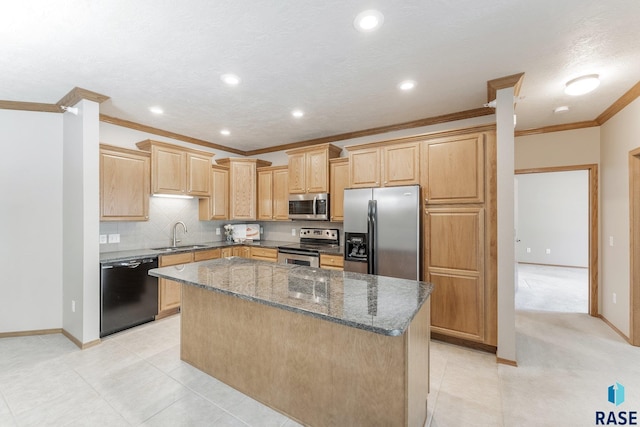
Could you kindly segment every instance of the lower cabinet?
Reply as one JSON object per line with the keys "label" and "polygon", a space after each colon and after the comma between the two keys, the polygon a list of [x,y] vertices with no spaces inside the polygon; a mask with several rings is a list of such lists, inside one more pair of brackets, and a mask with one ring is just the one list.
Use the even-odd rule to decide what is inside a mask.
{"label": "lower cabinet", "polygon": [[343,270],[344,266],[344,259],[342,255],[320,254],[320,267],[324,269]]}
{"label": "lower cabinet", "polygon": [[232,256],[240,257],[245,258],[251,258],[251,254],[250,250],[251,248],[247,246],[234,246],[232,249]]}

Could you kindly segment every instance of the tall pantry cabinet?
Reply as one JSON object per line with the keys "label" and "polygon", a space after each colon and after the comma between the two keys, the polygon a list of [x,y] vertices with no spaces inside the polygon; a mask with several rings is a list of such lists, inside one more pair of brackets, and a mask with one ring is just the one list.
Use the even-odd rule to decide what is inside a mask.
{"label": "tall pantry cabinet", "polygon": [[496,181],[495,130],[489,129],[484,132],[455,134],[423,141],[421,153],[421,178],[423,205],[423,231],[424,239],[423,262],[424,280],[434,283],[434,291],[431,297],[431,326],[434,337],[461,339],[493,347],[497,346],[496,219]]}

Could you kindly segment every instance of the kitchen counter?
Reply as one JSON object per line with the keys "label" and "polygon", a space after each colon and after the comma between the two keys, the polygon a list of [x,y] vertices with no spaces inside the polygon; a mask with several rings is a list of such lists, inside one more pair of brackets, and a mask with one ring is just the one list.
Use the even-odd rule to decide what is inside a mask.
{"label": "kitchen counter", "polygon": [[403,334],[415,315],[430,295],[433,286],[429,283],[372,275],[279,264],[236,257],[186,264],[179,269],[168,267],[151,270],[149,274],[185,284],[306,315],[379,334],[394,336]]}
{"label": "kitchen counter", "polygon": [[375,425],[423,426],[426,420],[429,383],[430,294],[433,286],[424,282],[274,263],[231,257],[188,264],[180,268],[166,267],[151,270],[150,274],[182,283],[181,327],[181,359],[245,394],[305,425],[326,426],[334,425],[367,426]]}
{"label": "kitchen counter", "polygon": [[238,246],[257,246],[275,249],[280,246],[284,246],[296,244],[295,242],[291,242],[267,240],[255,240],[253,241],[246,241],[243,243],[230,243],[226,241],[221,241],[201,243],[196,244],[200,247],[194,249],[187,245],[183,248],[170,251],[155,250],[151,248],[144,248],[133,250],[105,252],[100,253],[100,263],[125,261],[137,258],[154,258],[163,255],[198,251],[219,248]]}

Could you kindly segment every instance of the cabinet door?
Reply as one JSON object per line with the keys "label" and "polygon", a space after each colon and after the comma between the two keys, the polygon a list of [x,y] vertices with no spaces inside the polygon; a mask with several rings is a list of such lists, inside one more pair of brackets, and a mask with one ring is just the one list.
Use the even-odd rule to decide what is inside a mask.
{"label": "cabinet door", "polygon": [[273,174],[271,170],[267,170],[265,171],[258,171],[258,176],[257,180],[258,186],[257,192],[258,196],[257,207],[257,218],[260,220],[269,220],[273,219],[273,200],[274,196],[273,191]]}
{"label": "cabinet door", "polygon": [[184,194],[186,191],[186,153],[182,150],[165,147],[152,146],[152,189],[153,193],[174,194]]}
{"label": "cabinet door", "polygon": [[350,180],[350,188],[355,188],[380,187],[380,175],[381,161],[379,148],[357,150],[349,154]]}
{"label": "cabinet door", "polygon": [[349,183],[349,165],[348,161],[332,162],[330,164],[330,203],[331,221],[344,221],[344,189],[348,187]]}
{"label": "cabinet door", "polygon": [[[159,289],[158,296],[159,301],[158,308],[159,317],[163,317],[164,312],[171,310],[177,310],[181,304],[181,284],[177,282],[160,278],[158,282]],[[191,263],[193,260],[193,252],[178,254],[161,256],[159,260],[159,267],[174,266],[179,269],[184,264]]]}
{"label": "cabinet door", "polygon": [[423,163],[427,168],[425,187],[425,194],[429,204],[480,203],[484,202],[484,134],[479,134],[453,137],[425,142],[423,149],[425,159]]}
{"label": "cabinet door", "polygon": [[272,262],[277,262],[277,249],[257,247],[250,247],[250,255],[251,259],[262,260]]}
{"label": "cabinet door", "polygon": [[191,153],[186,153],[187,163],[187,177],[188,181],[187,194],[194,196],[200,196],[207,197],[211,195],[211,181],[210,177],[211,163],[211,158]]}
{"label": "cabinet door", "polygon": [[424,253],[426,272],[426,280],[434,284],[434,290],[431,296],[431,325],[434,332],[469,340],[483,342],[485,338],[484,238],[484,209],[480,207],[458,208],[426,208],[425,234],[426,240]]}
{"label": "cabinet door", "polygon": [[230,219],[235,219],[256,220],[256,164],[248,162],[232,162],[231,165],[230,203],[231,207]]}
{"label": "cabinet door", "polygon": [[229,170],[225,168],[212,167],[211,170],[211,196],[207,198],[201,198],[199,201],[199,220],[219,220],[228,219],[229,191]]}
{"label": "cabinet door", "polygon": [[233,248],[231,247],[227,247],[225,248],[221,248],[221,257],[223,258],[227,258],[233,256]]}
{"label": "cabinet door", "polygon": [[289,195],[288,186],[288,178],[289,174],[287,169],[273,170],[273,219],[278,220],[288,220],[288,193]]}
{"label": "cabinet door", "polygon": [[218,247],[217,249],[211,249],[194,252],[194,260],[195,262],[199,261],[217,259],[221,257],[221,251]]}
{"label": "cabinet door", "polygon": [[329,168],[328,149],[321,149],[323,150],[312,151],[305,153],[306,158],[305,161],[307,193],[327,193],[329,190]]}
{"label": "cabinet door", "polygon": [[245,246],[234,246],[232,249],[232,256],[240,257],[245,258],[249,258],[251,257],[250,252],[251,247]]}
{"label": "cabinet door", "polygon": [[384,177],[383,182],[383,186],[397,186],[418,184],[420,179],[419,167],[420,157],[420,142],[401,144],[387,146],[383,148],[383,160],[384,158],[383,173]]}
{"label": "cabinet door", "polygon": [[306,193],[305,170],[305,153],[297,153],[288,155],[289,189],[289,193],[293,194]]}
{"label": "cabinet door", "polygon": [[143,221],[148,220],[150,183],[150,160],[148,156],[130,154],[107,150],[100,150],[100,221]]}
{"label": "cabinet door", "polygon": [[342,255],[320,254],[320,267],[324,269],[343,270],[344,264],[344,260]]}

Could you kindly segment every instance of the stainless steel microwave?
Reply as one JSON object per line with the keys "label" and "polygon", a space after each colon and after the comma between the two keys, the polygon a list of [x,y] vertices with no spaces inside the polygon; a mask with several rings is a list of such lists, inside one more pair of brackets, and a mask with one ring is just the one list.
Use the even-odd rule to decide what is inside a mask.
{"label": "stainless steel microwave", "polygon": [[316,193],[314,194],[289,194],[289,219],[318,220],[329,221],[329,194],[325,193]]}

